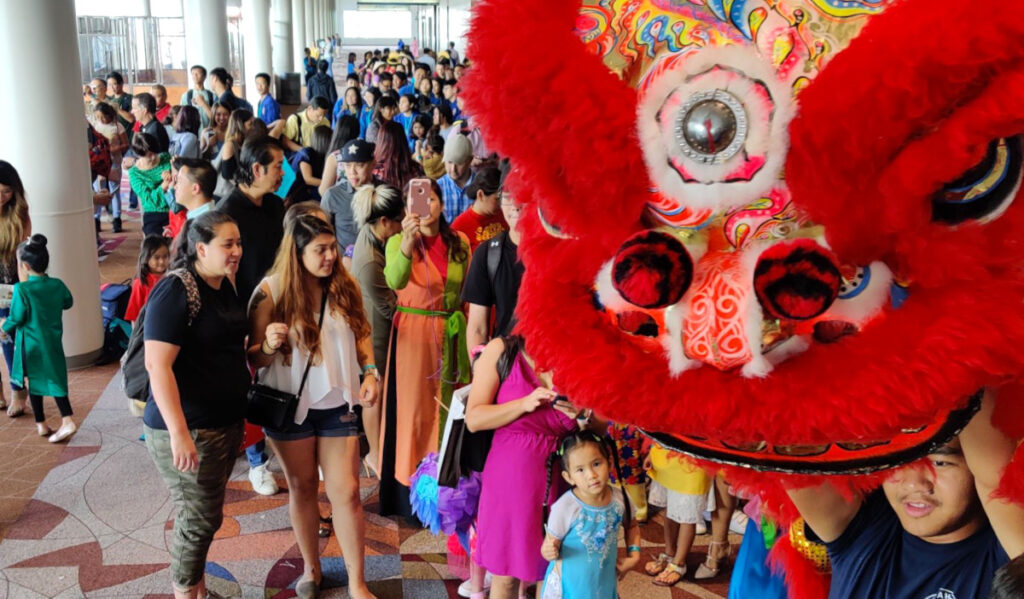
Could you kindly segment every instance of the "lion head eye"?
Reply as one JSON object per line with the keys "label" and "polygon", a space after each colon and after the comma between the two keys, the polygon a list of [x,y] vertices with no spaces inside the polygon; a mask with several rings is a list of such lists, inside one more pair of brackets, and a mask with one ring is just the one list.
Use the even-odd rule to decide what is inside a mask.
{"label": "lion head eye", "polygon": [[947,184],[932,197],[932,221],[955,225],[969,221],[988,222],[1001,216],[1012,203],[1020,188],[1022,176],[1022,143],[1024,135],[1018,135],[1013,137],[996,139],[990,143],[983,159],[955,180]]}

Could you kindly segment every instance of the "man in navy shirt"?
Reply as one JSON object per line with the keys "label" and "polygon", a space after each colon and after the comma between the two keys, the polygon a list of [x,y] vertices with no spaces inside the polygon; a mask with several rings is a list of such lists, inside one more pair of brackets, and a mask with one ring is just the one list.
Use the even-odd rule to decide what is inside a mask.
{"label": "man in navy shirt", "polygon": [[831,484],[789,491],[791,498],[810,528],[826,545],[833,569],[830,599],[983,599],[989,596],[995,571],[1009,560],[1024,553],[1024,507],[992,497],[1017,444],[992,424],[994,397],[987,391],[983,397],[981,409],[958,437],[929,455],[930,465],[911,465],[894,470],[881,489],[865,497],[846,498]]}

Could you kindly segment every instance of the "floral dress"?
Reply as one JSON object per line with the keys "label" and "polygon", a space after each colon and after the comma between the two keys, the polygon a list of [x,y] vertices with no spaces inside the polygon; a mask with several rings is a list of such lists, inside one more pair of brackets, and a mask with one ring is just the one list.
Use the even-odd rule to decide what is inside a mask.
{"label": "floral dress", "polygon": [[607,505],[599,507],[586,504],[570,491],[564,494],[553,506],[548,520],[547,533],[562,541],[558,560],[550,562],[540,595],[540,599],[618,599],[616,563],[618,554],[618,532],[622,524],[625,507],[620,492],[613,492]]}
{"label": "floral dress", "polygon": [[[643,448],[643,437],[634,426],[609,422],[607,430],[608,436],[614,441],[618,456],[623,482],[627,485],[638,485],[646,483],[646,473],[643,468],[644,455]],[[617,482],[616,474],[612,468],[611,476],[613,484]]]}

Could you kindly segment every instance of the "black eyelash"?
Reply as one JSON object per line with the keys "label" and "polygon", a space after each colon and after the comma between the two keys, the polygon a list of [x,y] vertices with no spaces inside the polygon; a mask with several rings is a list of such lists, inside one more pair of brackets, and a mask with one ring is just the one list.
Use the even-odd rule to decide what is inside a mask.
{"label": "black eyelash", "polygon": [[1024,136],[1018,135],[1013,137],[996,139],[990,143],[983,159],[955,180],[946,185],[932,197],[932,221],[953,225],[972,220],[981,220],[994,215],[998,215],[1019,187],[1024,163]]}

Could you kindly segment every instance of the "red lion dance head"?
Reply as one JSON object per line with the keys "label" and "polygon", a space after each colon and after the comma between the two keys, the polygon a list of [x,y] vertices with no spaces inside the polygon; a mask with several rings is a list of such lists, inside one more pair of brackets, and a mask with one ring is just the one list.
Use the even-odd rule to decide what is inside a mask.
{"label": "red lion dance head", "polygon": [[[1021,198],[1024,118],[1024,11],[1015,3],[993,0],[589,0],[482,0],[475,5],[469,55],[475,61],[464,87],[469,111],[494,149],[514,162],[511,190],[526,207],[521,250],[526,267],[517,314],[529,348],[569,396],[614,420],[636,424],[663,444],[728,471],[730,479],[771,494],[787,476],[789,485],[816,482],[824,476],[860,489],[877,485],[885,470],[920,458],[955,434],[975,411],[980,388],[1012,385],[1024,371],[1024,206]],[[1000,394],[998,422],[1018,438],[1024,434],[1024,404],[1009,391]],[[1021,451],[1002,482],[1007,495],[1024,499]]]}

